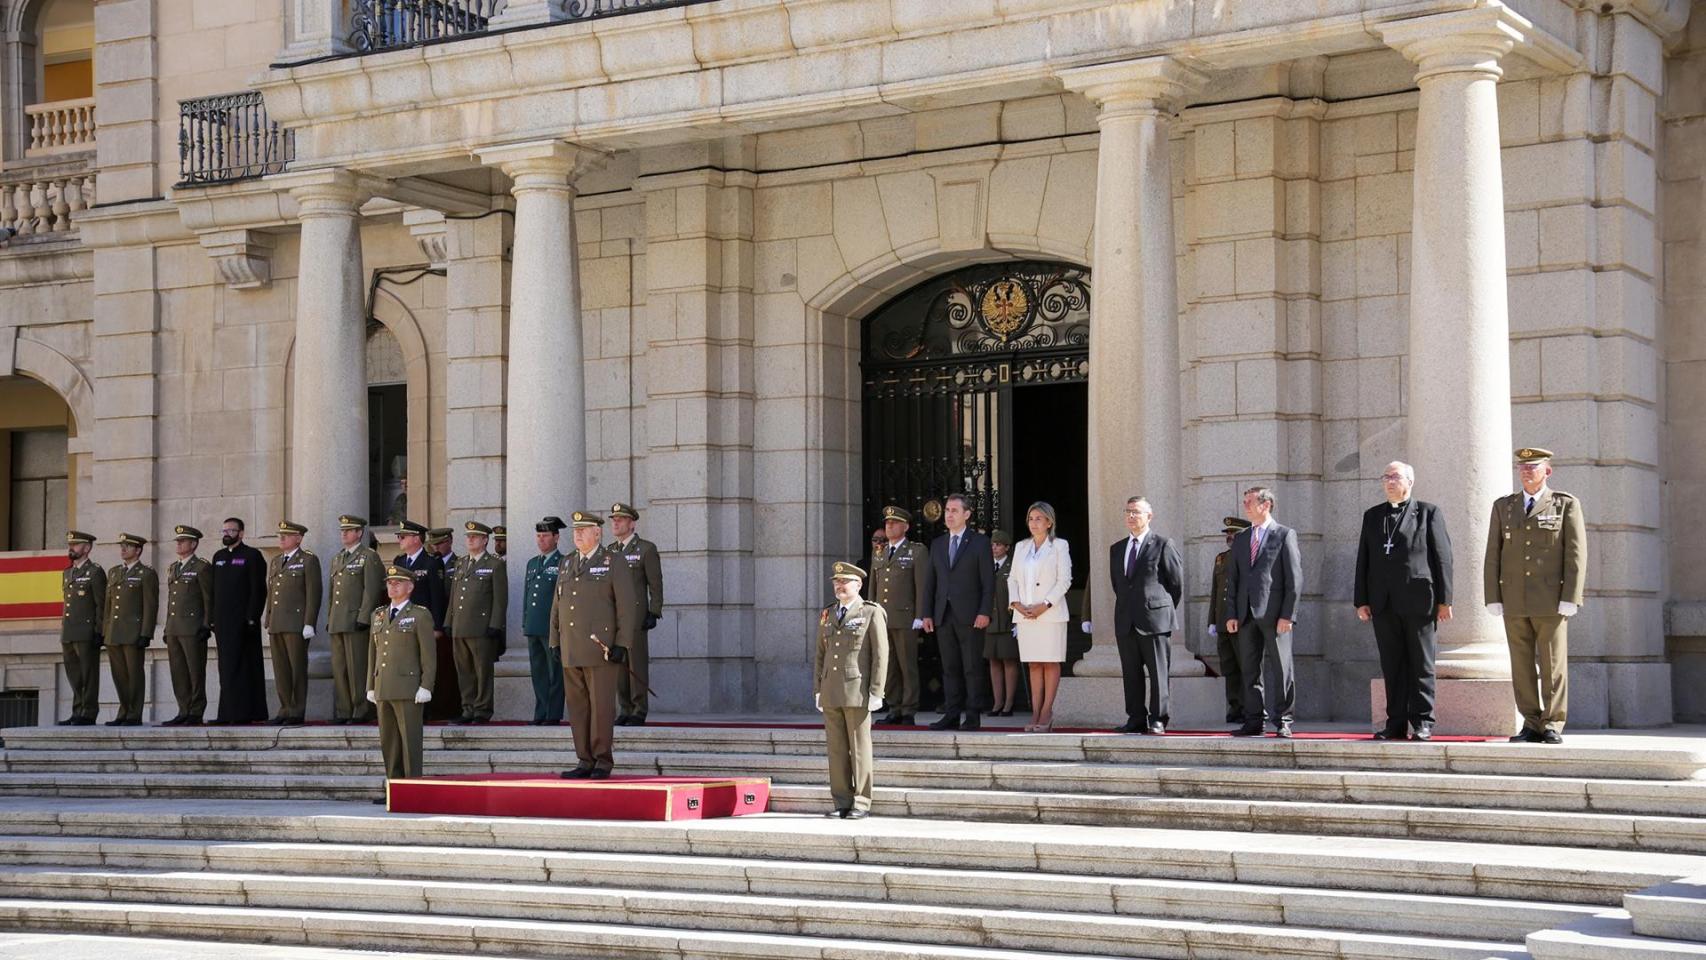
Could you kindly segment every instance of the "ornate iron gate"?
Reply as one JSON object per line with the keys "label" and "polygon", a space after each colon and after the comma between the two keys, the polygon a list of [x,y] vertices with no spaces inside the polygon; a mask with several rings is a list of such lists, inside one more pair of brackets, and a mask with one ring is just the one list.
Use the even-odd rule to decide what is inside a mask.
{"label": "ornate iron gate", "polygon": [[1013,390],[1027,386],[1088,381],[1089,271],[1064,263],[1024,261],[973,266],[936,277],[895,298],[866,320],[862,354],[864,488],[862,543],[881,522],[882,506],[896,503],[915,513],[912,537],[926,541],[941,531],[940,508],[944,496],[958,491],[972,499],[977,528],[1008,522],[1016,507],[1002,498],[1014,485]]}

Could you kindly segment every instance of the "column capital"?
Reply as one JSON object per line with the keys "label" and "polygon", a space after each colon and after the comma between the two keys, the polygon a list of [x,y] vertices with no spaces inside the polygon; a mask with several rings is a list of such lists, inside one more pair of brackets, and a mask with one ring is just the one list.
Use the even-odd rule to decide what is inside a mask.
{"label": "column capital", "polygon": [[1060,72],[1059,77],[1066,89],[1081,93],[1101,107],[1104,115],[1132,111],[1174,111],[1185,97],[1206,84],[1208,77],[1179,58],[1170,56],[1159,56],[1069,69]]}
{"label": "column capital", "polygon": [[604,165],[608,158],[608,153],[559,140],[549,139],[475,148],[474,155],[482,164],[499,167],[514,183],[512,193],[533,189],[572,189],[576,179]]}
{"label": "column capital", "polygon": [[312,170],[279,175],[267,180],[274,189],[288,191],[297,203],[299,220],[320,216],[353,216],[363,204],[381,191],[382,183],[373,178],[342,169]]}
{"label": "column capital", "polygon": [[1534,26],[1528,21],[1502,4],[1397,21],[1375,27],[1383,41],[1417,65],[1417,82],[1442,74],[1462,72],[1484,74],[1496,79],[1503,74],[1498,62],[1516,45],[1532,36]]}

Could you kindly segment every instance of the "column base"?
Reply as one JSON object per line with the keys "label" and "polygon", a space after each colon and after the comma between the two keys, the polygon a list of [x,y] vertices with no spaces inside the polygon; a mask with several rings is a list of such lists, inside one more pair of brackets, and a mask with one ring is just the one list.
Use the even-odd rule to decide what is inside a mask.
{"label": "column base", "polygon": [[[1054,718],[1055,727],[1080,727],[1111,728],[1124,724],[1127,719],[1124,705],[1123,682],[1120,677],[1094,677],[1072,676],[1062,678]],[[1224,728],[1226,708],[1223,679],[1208,677],[1174,677],[1169,684],[1169,729],[1200,731],[1218,731]]]}
{"label": "column base", "polygon": [[[1435,694],[1435,734],[1450,736],[1509,736],[1519,728],[1522,722],[1516,711],[1510,679],[1437,679]],[[1384,727],[1386,715],[1386,699],[1383,679],[1376,677],[1370,681],[1372,729]]]}

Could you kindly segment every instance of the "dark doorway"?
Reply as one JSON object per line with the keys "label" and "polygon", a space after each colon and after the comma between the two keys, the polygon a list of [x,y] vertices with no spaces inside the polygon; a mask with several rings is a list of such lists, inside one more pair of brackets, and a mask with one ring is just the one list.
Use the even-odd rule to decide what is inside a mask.
{"label": "dark doorway", "polygon": [[407,502],[406,486],[407,448],[407,392],[405,384],[369,385],[368,392],[369,440],[369,481],[370,501],[368,518],[374,526],[392,526],[406,518]]}
{"label": "dark doorway", "polygon": [[1074,587],[1067,597],[1073,616],[1068,636],[1068,661],[1078,660],[1089,647],[1090,638],[1078,629],[1080,621],[1088,618],[1081,598],[1089,579],[1090,561],[1087,452],[1087,382],[1076,382],[1037,386],[1016,392],[1012,413],[1014,443],[1012,496],[1006,499],[1010,509],[1003,520],[1016,542],[1028,536],[1024,513],[1032,502],[1046,501],[1054,507],[1058,521],[1057,535],[1069,541]]}

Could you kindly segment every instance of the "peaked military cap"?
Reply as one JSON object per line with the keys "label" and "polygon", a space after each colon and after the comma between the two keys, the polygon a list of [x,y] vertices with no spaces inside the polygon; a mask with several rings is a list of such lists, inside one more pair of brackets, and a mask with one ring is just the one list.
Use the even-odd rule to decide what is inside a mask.
{"label": "peaked military cap", "polygon": [[445,542],[451,539],[453,532],[450,528],[446,527],[428,529],[426,536],[428,542],[434,545]]}
{"label": "peaked military cap", "polygon": [[475,521],[470,520],[465,523],[464,527],[466,534],[477,534],[489,537],[492,533],[492,528],[485,524]]}
{"label": "peaked military cap", "polygon": [[906,523],[911,523],[911,514],[906,510],[898,506],[892,505],[884,506],[883,513],[884,522],[894,520]]}
{"label": "peaked military cap", "polygon": [[608,512],[608,516],[612,518],[620,517],[624,517],[635,520],[639,519],[639,513],[633,506],[621,502],[617,502],[612,505]]}
{"label": "peaked military cap", "polygon": [[507,527],[504,525],[493,525],[491,529],[492,536],[497,539],[507,539]]}
{"label": "peaked military cap", "polygon": [[118,541],[120,545],[141,548],[147,544],[147,539],[139,535],[128,533],[121,533]]}
{"label": "peaked military cap", "polygon": [[425,526],[417,522],[408,520],[405,520],[400,523],[397,531],[398,535],[409,534],[424,537],[428,531]]}
{"label": "peaked military cap", "polygon": [[572,526],[576,528],[595,527],[602,527],[604,519],[595,513],[580,511],[576,511],[571,514]]}
{"label": "peaked military cap", "polygon": [[554,516],[547,516],[535,524],[535,528],[536,532],[547,533],[555,533],[568,526],[561,518]]}
{"label": "peaked military cap", "polygon": [[386,568],[386,581],[399,580],[407,581],[412,583],[414,579],[413,572],[408,568],[396,565],[391,565]]}
{"label": "peaked military cap", "polygon": [[1524,447],[1515,450],[1515,459],[1520,464],[1530,464],[1541,463],[1552,459],[1554,455],[1552,451],[1542,448]]}
{"label": "peaked military cap", "polygon": [[302,524],[286,520],[282,521],[278,524],[278,534],[307,534],[308,528]]}
{"label": "peaked military cap", "polygon": [[190,539],[199,540],[203,538],[202,532],[195,527],[183,524],[179,524],[174,527],[175,536],[174,539]]}
{"label": "peaked military cap", "polygon": [[857,579],[862,581],[868,578],[865,571],[856,565],[848,562],[837,561],[832,567],[832,579]]}
{"label": "peaked military cap", "polygon": [[74,530],[69,530],[66,536],[68,546],[80,543],[87,544],[93,544],[97,541],[94,535],[82,531]]}
{"label": "peaked military cap", "polygon": [[1244,518],[1228,516],[1223,518],[1223,533],[1237,533],[1252,526],[1250,522]]}
{"label": "peaked military cap", "polygon": [[367,522],[365,518],[353,515],[341,515],[339,518],[339,530],[356,530],[363,529],[367,526]]}
{"label": "peaked military cap", "polygon": [[998,529],[989,534],[992,542],[1012,546],[1013,540],[1011,533],[1004,529]]}

